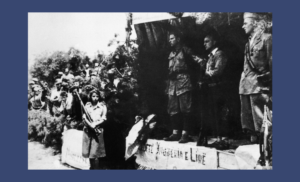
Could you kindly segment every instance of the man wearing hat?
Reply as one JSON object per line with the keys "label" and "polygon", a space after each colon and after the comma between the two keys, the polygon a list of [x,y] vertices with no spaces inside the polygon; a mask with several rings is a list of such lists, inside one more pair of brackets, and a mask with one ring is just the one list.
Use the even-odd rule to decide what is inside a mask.
{"label": "man wearing hat", "polygon": [[56,79],[55,84],[55,88],[51,90],[51,96],[49,97],[47,97],[49,101],[49,106],[50,114],[53,115],[57,113],[58,113],[58,109],[60,106],[60,99],[61,87],[61,83],[62,85],[61,79]]}
{"label": "man wearing hat", "polygon": [[31,105],[31,108],[36,110],[40,110],[45,108],[46,104],[46,103],[42,101],[42,88],[40,86],[36,85],[33,88],[34,94],[33,96],[29,101]]}
{"label": "man wearing hat", "polygon": [[239,91],[241,102],[241,118],[242,128],[247,130],[251,132],[251,141],[256,143],[262,126],[263,121],[264,107],[269,100],[271,95],[272,69],[272,34],[264,33],[264,29],[258,24],[261,20],[259,15],[256,13],[244,13],[244,23],[242,27],[247,35],[249,35],[249,39],[245,46],[244,67],[240,82]]}

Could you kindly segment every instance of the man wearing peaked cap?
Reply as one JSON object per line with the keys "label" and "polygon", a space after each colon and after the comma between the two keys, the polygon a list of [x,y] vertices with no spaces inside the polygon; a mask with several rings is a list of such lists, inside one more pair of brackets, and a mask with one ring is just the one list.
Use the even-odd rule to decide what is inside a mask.
{"label": "man wearing peaked cap", "polygon": [[252,18],[257,19],[259,18],[259,15],[257,13],[249,12],[245,12],[243,16],[244,19],[248,18]]}
{"label": "man wearing peaked cap", "polygon": [[38,79],[37,78],[33,78],[32,81],[36,84],[38,84]]}
{"label": "man wearing peaked cap", "polygon": [[261,20],[260,16],[256,13],[244,13],[244,23],[242,27],[245,31],[245,33],[250,37],[245,47],[244,68],[241,78],[239,87],[239,91],[241,102],[241,118],[242,128],[252,132],[251,141],[256,143],[260,132],[262,127],[263,120],[264,106],[269,100],[271,95],[272,71],[272,35],[264,32],[263,27],[259,26]]}

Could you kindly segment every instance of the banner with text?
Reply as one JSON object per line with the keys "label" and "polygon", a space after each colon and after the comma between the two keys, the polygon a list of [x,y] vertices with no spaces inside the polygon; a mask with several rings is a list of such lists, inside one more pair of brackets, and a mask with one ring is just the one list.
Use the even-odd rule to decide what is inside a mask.
{"label": "banner with text", "polygon": [[[158,140],[148,139],[147,143],[139,148],[136,155],[137,156],[136,163],[146,169],[217,169],[217,150],[203,147],[199,147],[195,146],[195,143],[181,144],[177,142],[167,142]],[[130,143],[127,143],[127,146],[130,146]]]}
{"label": "banner with text", "polygon": [[62,156],[62,162],[65,163],[66,163],[76,168],[83,169],[89,169],[90,167],[90,163],[88,158],[86,158],[82,157],[82,143],[83,131],[75,130],[76,129],[71,129],[66,131],[65,130],[63,137]]}

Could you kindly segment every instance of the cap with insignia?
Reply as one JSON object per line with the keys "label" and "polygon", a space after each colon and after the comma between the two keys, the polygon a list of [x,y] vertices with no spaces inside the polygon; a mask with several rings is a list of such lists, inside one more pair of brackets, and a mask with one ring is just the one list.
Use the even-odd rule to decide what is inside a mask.
{"label": "cap with insignia", "polygon": [[257,13],[245,12],[243,16],[244,19],[249,18],[257,19],[258,18],[258,14]]}

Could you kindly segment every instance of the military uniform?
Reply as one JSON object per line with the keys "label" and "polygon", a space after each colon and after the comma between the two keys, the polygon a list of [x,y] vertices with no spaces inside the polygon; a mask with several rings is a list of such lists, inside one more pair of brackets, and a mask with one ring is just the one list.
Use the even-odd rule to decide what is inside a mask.
{"label": "military uniform", "polygon": [[[171,117],[173,124],[173,130],[180,130],[191,131],[191,124],[188,118],[187,118],[190,114],[192,110],[192,95],[191,90],[192,92],[191,72],[190,68],[192,59],[192,53],[190,49],[186,47],[182,46],[176,50],[171,52],[168,58],[169,60],[169,75],[168,86],[166,91],[169,97],[168,104],[168,112]],[[176,115],[181,113],[184,115],[183,122],[178,118],[172,119],[172,116]]]}
{"label": "military uniform", "polygon": [[244,66],[244,70],[242,74],[240,82],[239,91],[241,102],[241,116],[242,128],[258,132],[261,130],[263,119],[264,106],[269,100],[271,92],[271,77],[272,69],[272,35],[262,32],[257,32],[252,39],[253,41],[247,43],[245,49]]}

